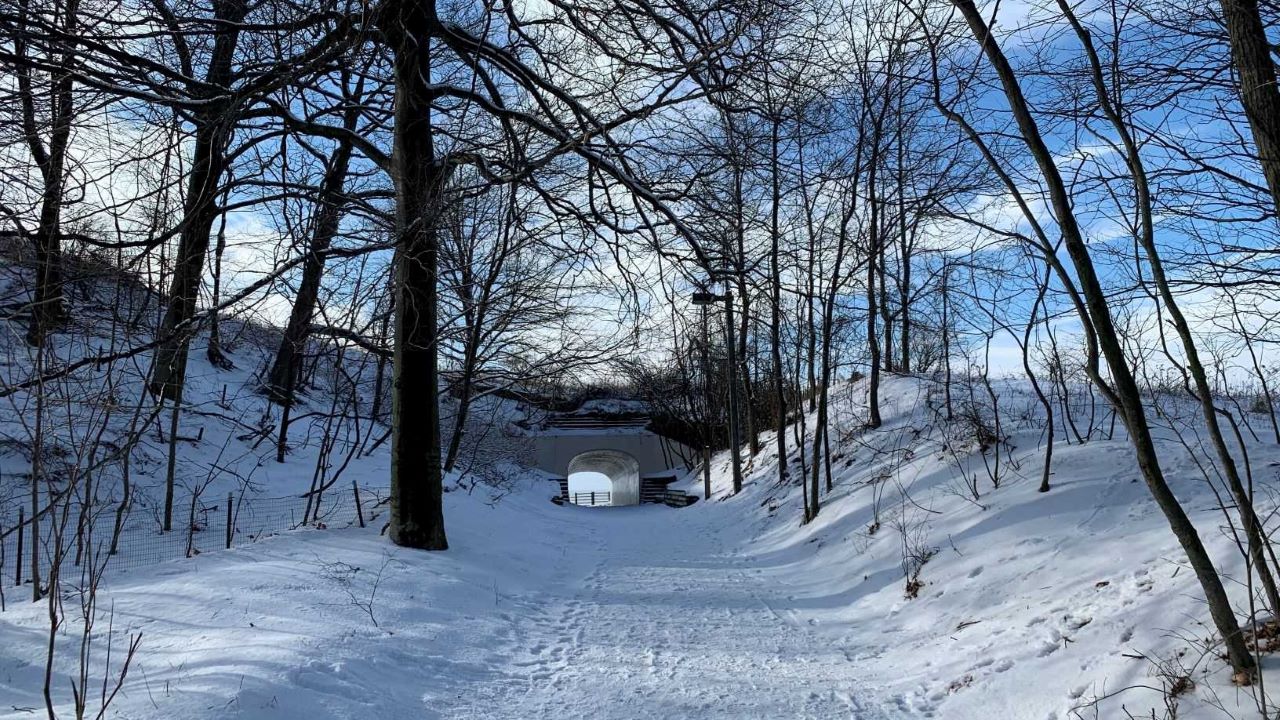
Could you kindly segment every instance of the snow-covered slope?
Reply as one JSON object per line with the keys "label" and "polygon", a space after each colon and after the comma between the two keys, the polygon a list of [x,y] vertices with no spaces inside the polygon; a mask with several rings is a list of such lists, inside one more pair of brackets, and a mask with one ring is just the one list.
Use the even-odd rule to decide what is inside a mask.
{"label": "snow-covered slope", "polygon": [[[985,468],[994,466],[993,451],[984,458],[964,420],[945,427],[938,420],[936,387],[914,379],[893,379],[885,390],[886,424],[877,431],[859,431],[855,421],[836,449],[838,479],[817,520],[801,527],[800,490],[775,487],[776,464],[764,455],[745,498],[712,504],[713,512],[729,515],[735,502],[755,508],[741,552],[747,560],[777,568],[778,606],[814,628],[823,641],[848,650],[852,673],[877,690],[878,700],[896,716],[957,718],[1102,718],[1167,716],[1166,701],[1178,705],[1177,718],[1224,717],[1219,705],[1236,717],[1256,717],[1254,689],[1234,688],[1215,651],[1202,596],[1169,529],[1142,484],[1122,429],[1108,440],[1109,417],[1091,442],[1066,445],[1059,434],[1050,493],[1038,493],[1044,439],[1028,387],[1012,382],[997,385],[1009,439],[1000,487],[994,488]],[[1197,446],[1185,447],[1167,429],[1159,433],[1163,467],[1215,557],[1228,572],[1227,584],[1242,616],[1250,614],[1241,560],[1213,493],[1196,466],[1209,460]],[[1277,447],[1256,441],[1249,448],[1260,498],[1274,492]],[[922,568],[917,598],[907,598],[903,555],[932,555]],[[876,493],[880,491],[879,528],[872,534]],[[976,500],[969,491],[974,477],[980,493]],[[854,419],[861,409],[844,407]]]}
{"label": "snow-covered slope", "polygon": [[[448,493],[446,515],[452,549],[435,555],[394,548],[370,528],[306,530],[115,576],[102,591],[100,609],[114,609],[115,665],[124,637],[143,633],[127,682],[108,716],[136,718],[848,718],[1045,719],[1167,717],[1165,691],[1176,684],[1179,718],[1255,717],[1253,688],[1235,689],[1212,648],[1202,601],[1174,541],[1139,481],[1127,444],[1099,408],[1093,441],[1057,446],[1052,491],[1038,494],[1041,431],[1028,390],[1014,381],[996,386],[1011,447],[1001,447],[1000,487],[993,487],[994,448],[983,457],[974,423],[941,421],[936,390],[928,381],[900,377],[886,384],[884,428],[862,431],[859,386],[836,390],[839,433],[833,433],[835,483],[816,521],[802,526],[800,487],[777,484],[772,438],[765,437],[742,494],[731,498],[725,455],[713,460],[714,499],[685,508],[565,508],[546,502],[554,487],[529,477],[496,504],[485,491]],[[45,606],[13,602],[0,619],[0,719],[42,712]],[[1244,615],[1248,609],[1237,549],[1221,528],[1224,517],[1194,461],[1207,459],[1165,433],[1160,441],[1166,469],[1215,556],[1232,575],[1228,584]],[[1250,439],[1250,455],[1261,496],[1273,487],[1277,448]],[[927,559],[915,598],[908,598],[904,555]],[[54,676],[74,673],[76,637],[71,626]],[[355,476],[369,484],[386,475],[376,454]],[[107,644],[105,618],[95,652],[97,673]],[[69,683],[58,682],[56,696],[70,702]],[[688,492],[701,494],[700,479],[688,479]]]}

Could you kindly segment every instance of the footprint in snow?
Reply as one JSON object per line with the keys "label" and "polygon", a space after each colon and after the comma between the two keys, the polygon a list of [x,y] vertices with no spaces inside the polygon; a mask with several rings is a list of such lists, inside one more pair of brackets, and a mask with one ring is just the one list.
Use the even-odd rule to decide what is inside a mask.
{"label": "footprint in snow", "polygon": [[1086,615],[1067,614],[1063,619],[1065,626],[1071,630],[1077,630],[1091,623],[1094,619],[1090,616]]}

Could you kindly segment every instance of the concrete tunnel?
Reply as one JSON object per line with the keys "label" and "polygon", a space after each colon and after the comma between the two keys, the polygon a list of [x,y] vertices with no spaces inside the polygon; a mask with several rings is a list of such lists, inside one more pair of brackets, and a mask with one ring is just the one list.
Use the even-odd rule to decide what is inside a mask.
{"label": "concrete tunnel", "polygon": [[567,472],[572,494],[573,476],[579,473],[599,473],[609,478],[611,485],[610,504],[615,506],[624,505],[635,505],[640,503],[640,463],[636,458],[625,452],[617,450],[601,449],[581,453],[571,459],[567,468]]}

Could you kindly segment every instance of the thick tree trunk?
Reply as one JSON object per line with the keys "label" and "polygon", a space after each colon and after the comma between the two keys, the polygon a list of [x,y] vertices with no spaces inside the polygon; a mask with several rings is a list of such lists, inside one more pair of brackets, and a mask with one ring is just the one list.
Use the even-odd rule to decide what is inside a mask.
{"label": "thick tree trunk", "polygon": [[1221,0],[1224,21],[1230,44],[1233,64],[1239,79],[1239,93],[1258,153],[1260,162],[1276,211],[1280,212],[1280,91],[1277,87],[1277,74],[1272,58],[1272,47],[1262,21],[1257,0]]}
{"label": "thick tree trunk", "polygon": [[41,347],[49,333],[64,321],[65,308],[63,294],[62,257],[60,240],[62,199],[64,187],[63,152],[59,152],[58,160],[50,163],[50,177],[45,180],[40,219],[35,240],[36,279],[31,320],[26,337],[27,343],[33,347]]}
{"label": "thick tree trunk", "polygon": [[429,550],[447,550],[442,504],[443,497],[437,331],[438,275],[438,228],[448,173],[448,164],[435,156],[431,111],[431,39],[438,26],[434,3],[403,0],[385,8],[381,22],[393,48],[396,85],[393,167],[397,203],[396,222],[399,250],[396,264],[395,341],[393,361],[391,474],[389,536],[394,544]]}

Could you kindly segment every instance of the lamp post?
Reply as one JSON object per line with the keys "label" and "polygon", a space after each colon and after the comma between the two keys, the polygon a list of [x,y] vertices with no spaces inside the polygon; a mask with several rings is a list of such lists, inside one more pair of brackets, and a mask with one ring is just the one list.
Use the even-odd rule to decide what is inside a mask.
{"label": "lamp post", "polygon": [[[728,397],[729,439],[732,460],[733,480],[733,494],[740,492],[743,484],[737,397],[736,344],[734,335],[733,296],[727,289],[723,296],[701,291],[693,293],[692,303],[703,308],[704,349],[706,345],[707,306],[719,301],[724,301],[726,317],[727,370],[729,389]],[[709,498],[709,461],[704,472],[704,492]],[[709,459],[709,447],[705,452]],[[704,382],[707,375],[704,368]]]}

